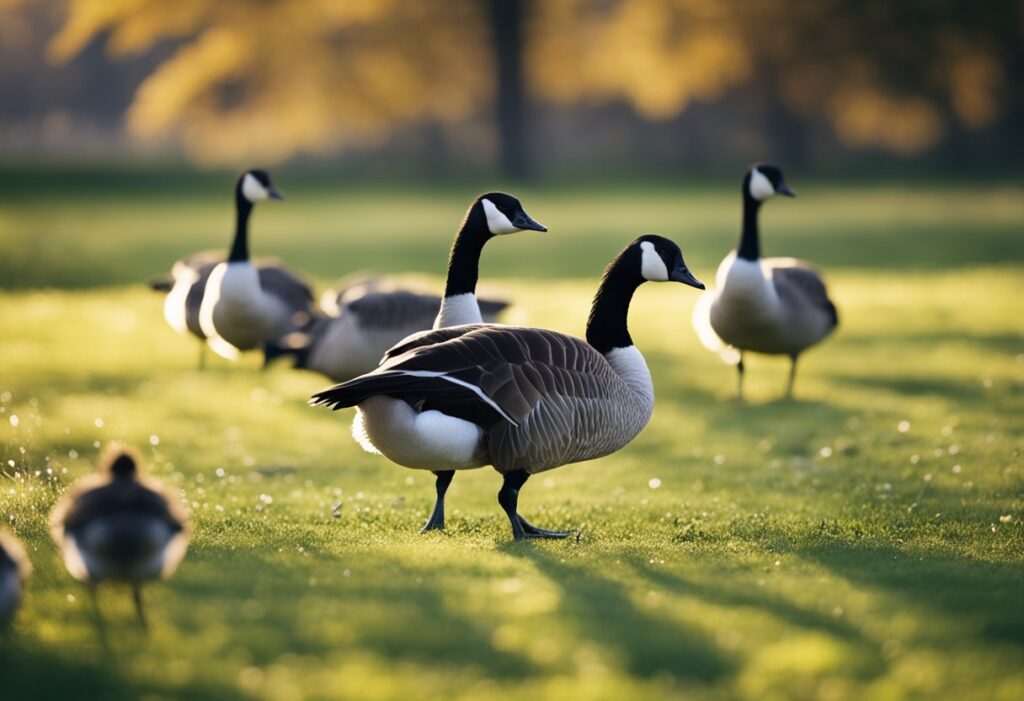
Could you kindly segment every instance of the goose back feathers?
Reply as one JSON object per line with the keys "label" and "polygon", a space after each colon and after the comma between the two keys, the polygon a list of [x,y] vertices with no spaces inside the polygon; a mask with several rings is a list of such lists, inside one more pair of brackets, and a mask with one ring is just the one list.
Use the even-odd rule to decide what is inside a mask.
{"label": "goose back feathers", "polygon": [[51,534],[60,548],[67,568],[76,579],[91,582],[114,580],[138,582],[170,575],[176,569],[186,550],[188,538],[187,520],[177,499],[165,491],[159,482],[139,476],[136,455],[120,447],[109,448],[97,473],[78,481],[56,506],[51,516]]}
{"label": "goose back feathers", "polygon": [[[421,412],[436,411],[474,425],[480,430],[480,448],[475,460],[459,467],[478,467],[490,463],[501,473],[522,469],[532,474],[570,463],[597,458],[616,451],[635,437],[650,418],[653,402],[649,373],[643,381],[645,391],[634,391],[601,354],[583,340],[553,331],[520,327],[468,325],[425,333],[391,352],[378,370],[314,396],[314,402],[336,408],[355,406],[378,394],[398,399]],[[372,417],[364,418],[364,429],[372,441],[376,431]],[[372,442],[389,458],[391,446],[382,440]],[[438,466],[429,464],[421,466],[431,470]]]}

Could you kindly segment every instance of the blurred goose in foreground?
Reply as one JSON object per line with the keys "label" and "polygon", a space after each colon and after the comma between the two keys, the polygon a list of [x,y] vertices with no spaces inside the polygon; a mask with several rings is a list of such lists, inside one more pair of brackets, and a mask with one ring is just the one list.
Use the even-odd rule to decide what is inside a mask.
{"label": "blurred goose in foreground", "polygon": [[[387,350],[410,334],[430,329],[438,316],[441,300],[439,296],[391,286],[384,281],[373,279],[359,282],[333,294],[320,303],[324,310],[333,309],[331,316],[316,319],[306,331],[292,333],[275,343],[266,344],[264,351],[267,364],[282,356],[292,356],[294,367],[315,371],[335,381],[343,381],[373,370]],[[509,304],[503,301],[480,299],[478,303],[483,321],[492,323]]]}
{"label": "blurred goose in foreground", "polygon": [[116,443],[108,446],[100,462],[98,472],[76,482],[56,506],[51,516],[51,533],[60,550],[66,567],[73,577],[90,585],[90,591],[95,599],[95,585],[107,581],[126,582],[131,586],[139,622],[146,627],[140,588],[149,580],[170,577],[184,556],[188,543],[188,524],[179,499],[157,481],[141,476],[138,456],[131,450]]}
{"label": "blurred goose in foreground", "polygon": [[[518,199],[505,193],[491,192],[479,196],[470,205],[457,232],[450,252],[444,293],[433,326],[438,329],[467,324],[479,324],[483,322],[483,313],[476,294],[479,272],[479,261],[484,245],[493,238],[528,230],[546,232],[547,228],[534,220],[526,213]],[[435,508],[421,532],[444,529],[444,498],[454,475],[454,470],[442,461],[436,465],[429,467],[436,477],[435,487],[436,497]],[[358,413],[353,430],[356,435],[361,435],[362,414]],[[418,335],[414,335],[399,343],[400,347]],[[391,351],[380,363],[385,362]],[[430,333],[423,330],[419,335]]]}
{"label": "blurred goose in foreground", "polygon": [[12,620],[20,605],[23,597],[23,589],[26,581],[31,572],[31,564],[20,542],[8,531],[0,528],[0,625],[5,625]]}
{"label": "blurred goose in foreground", "polygon": [[282,267],[274,265],[259,268],[250,260],[248,238],[248,222],[255,203],[269,198],[281,200],[283,196],[272,184],[268,173],[263,170],[251,170],[240,176],[235,189],[236,211],[236,231],[227,260],[215,264],[209,271],[202,291],[198,314],[199,328],[210,346],[217,354],[229,359],[235,359],[240,351],[252,349],[306,326],[317,312],[312,293],[308,286]]}
{"label": "blurred goose in foreground", "polygon": [[791,360],[787,396],[792,396],[798,356],[805,350],[821,341],[838,326],[838,315],[819,272],[809,263],[791,258],[761,258],[758,224],[758,215],[762,202],[777,194],[795,198],[795,194],[785,183],[780,169],[773,165],[759,164],[752,167],[743,179],[743,226],[738,248],[727,256],[719,266],[716,277],[717,288],[702,295],[693,313],[693,324],[703,344],[738,369],[738,396],[743,396],[744,352],[787,355]]}
{"label": "blurred goose in foreground", "polygon": [[[426,332],[412,337],[390,350],[378,370],[314,395],[311,403],[334,408],[358,407],[353,433],[366,450],[381,453],[402,466],[436,471],[468,469],[491,465],[505,478],[497,499],[510,520],[514,537],[563,538],[568,533],[535,527],[518,514],[518,493],[531,474],[613,453],[629,443],[649,421],[654,405],[653,385],[646,361],[634,345],[626,323],[633,292],[646,281],[676,281],[702,289],[704,285],[689,272],[678,246],[668,239],[647,234],[630,243],[608,266],[593,303],[587,326],[586,341],[557,332],[533,328],[475,324]],[[443,524],[443,492],[439,487],[434,517]]]}

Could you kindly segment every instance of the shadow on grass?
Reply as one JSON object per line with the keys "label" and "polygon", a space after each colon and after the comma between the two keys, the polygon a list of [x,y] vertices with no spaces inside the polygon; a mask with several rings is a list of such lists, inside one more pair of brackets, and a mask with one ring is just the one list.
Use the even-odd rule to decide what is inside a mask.
{"label": "shadow on grass", "polygon": [[528,543],[506,543],[500,549],[510,555],[528,560],[543,574],[563,588],[567,594],[560,613],[572,621],[581,636],[592,639],[603,647],[617,653],[625,670],[634,677],[649,678],[666,674],[676,679],[711,683],[731,673],[734,666],[732,661],[719,651],[713,640],[701,631],[686,627],[666,618],[660,618],[637,607],[623,584],[602,576],[594,569],[570,565]]}
{"label": "shadow on grass", "polygon": [[692,597],[713,605],[737,609],[749,608],[768,614],[784,624],[837,638],[856,649],[859,659],[864,661],[857,667],[866,677],[875,677],[885,674],[887,666],[880,653],[880,645],[846,620],[801,607],[783,598],[763,590],[753,589],[739,590],[720,583],[712,585],[689,580],[660,568],[651,566],[637,558],[629,563],[638,577],[656,584],[675,595]]}
{"label": "shadow on grass", "polygon": [[[194,564],[191,576],[176,585],[177,595],[187,601],[202,601],[218,610],[218,618],[244,642],[254,664],[267,666],[285,652],[324,658],[341,648],[372,654],[391,663],[408,662],[434,668],[477,668],[492,679],[519,679],[533,675],[537,670],[526,658],[492,646],[492,631],[486,623],[453,609],[445,597],[455,579],[470,584],[484,573],[473,565],[418,567],[379,552],[347,557],[346,563],[298,558],[283,564],[279,555],[216,548],[204,548],[201,565]],[[201,635],[209,620],[202,614],[177,623],[184,636]]]}
{"label": "shadow on grass", "polygon": [[[136,701],[142,698],[163,698],[169,690],[163,685],[141,683],[122,674],[117,654],[91,663],[41,649],[10,637],[6,639],[0,634],[0,690],[4,699],[31,701],[46,699],[88,699],[92,701]],[[208,683],[193,683],[174,690],[173,694],[195,701],[220,701],[252,698],[236,689]]]}
{"label": "shadow on grass", "polygon": [[973,634],[988,640],[1024,646],[1024,599],[1021,595],[1021,584],[1024,580],[1024,562],[1008,563],[988,562],[952,553],[933,550],[919,551],[898,549],[886,546],[836,544],[832,545],[817,544],[795,552],[803,558],[816,562],[861,587],[881,589],[905,598],[908,608],[928,608],[957,621],[961,636]]}

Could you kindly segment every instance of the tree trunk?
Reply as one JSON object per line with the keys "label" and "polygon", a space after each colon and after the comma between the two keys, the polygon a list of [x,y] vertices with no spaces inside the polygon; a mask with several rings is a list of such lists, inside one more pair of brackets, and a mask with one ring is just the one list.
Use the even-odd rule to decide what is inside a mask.
{"label": "tree trunk", "polygon": [[514,178],[526,178],[529,174],[529,161],[526,142],[526,103],[523,75],[523,27],[529,0],[486,0],[486,6],[491,28],[495,70],[495,97],[494,106],[499,139],[499,152],[500,168],[504,175]]}

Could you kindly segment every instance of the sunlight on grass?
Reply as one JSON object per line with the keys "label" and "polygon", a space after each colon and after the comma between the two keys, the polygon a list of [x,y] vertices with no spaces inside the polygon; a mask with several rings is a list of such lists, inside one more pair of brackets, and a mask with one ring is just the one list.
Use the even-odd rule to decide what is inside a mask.
{"label": "sunlight on grass", "polygon": [[[494,497],[500,482],[491,469],[458,474],[449,493],[448,533],[418,535],[432,503],[432,476],[362,453],[349,437],[351,413],[309,408],[305,399],[327,381],[282,367],[261,371],[257,357],[196,371],[197,344],[173,334],[160,317],[161,299],[136,283],[167,265],[176,252],[220,244],[231,223],[225,203],[136,202],[109,228],[116,201],[98,198],[58,214],[37,203],[2,208],[2,238],[21,258],[1,264],[15,287],[53,285],[61,273],[49,265],[114,259],[67,281],[86,290],[30,289],[0,293],[0,495],[5,523],[25,539],[36,567],[25,607],[0,649],[12,698],[127,698],[254,699],[344,698],[1015,699],[1024,695],[1024,605],[1020,596],[1024,547],[1024,333],[1018,303],[1024,294],[1019,201],[998,190],[880,192],[829,190],[829,227],[804,199],[769,208],[765,223],[766,248],[820,259],[842,313],[839,334],[802,361],[795,402],[782,400],[786,361],[754,356],[748,366],[749,404],[733,402],[734,371],[700,347],[688,321],[697,293],[678,285],[645,286],[636,296],[630,327],[654,374],[658,402],[650,425],[633,444],[612,457],[535,476],[523,490],[522,512],[540,525],[578,530],[581,537],[555,543],[514,543]],[[110,661],[99,648],[86,592],[67,577],[45,530],[48,511],[68,482],[92,470],[99,445],[114,437],[140,446],[152,474],[182,489],[195,521],[195,542],[174,581],[147,590],[154,631],[146,642],[134,626],[128,592],[113,588],[100,594],[114,636]],[[493,244],[484,255],[487,284],[517,302],[509,320],[581,333],[598,273],[610,255],[646,224],[680,240],[698,275],[707,279],[734,238],[733,197],[717,192],[706,198],[621,195],[587,210],[585,193],[524,197],[530,212],[558,233]],[[436,272],[462,202],[348,200],[343,196],[258,212],[255,249],[278,251],[327,280],[362,266]],[[340,222],[368,239],[335,242],[328,234]],[[417,241],[419,211],[430,234]],[[351,243],[356,264],[340,254]],[[338,252],[318,259],[319,245]]]}

